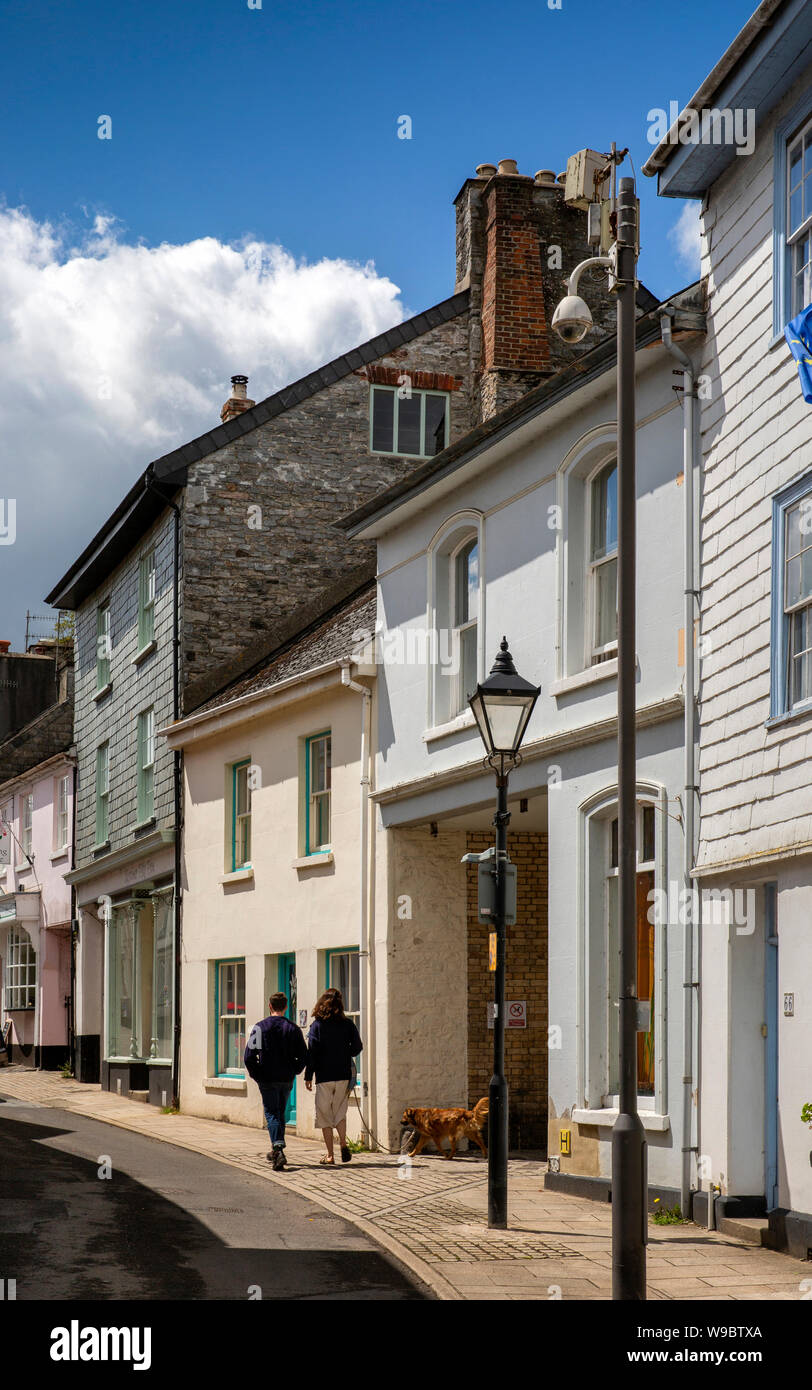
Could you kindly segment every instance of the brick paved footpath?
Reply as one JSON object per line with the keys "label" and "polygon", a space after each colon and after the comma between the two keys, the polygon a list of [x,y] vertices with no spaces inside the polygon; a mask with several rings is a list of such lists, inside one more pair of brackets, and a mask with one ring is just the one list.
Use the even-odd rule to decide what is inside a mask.
{"label": "brick paved footpath", "polygon": [[[509,1231],[488,1231],[485,1162],[478,1153],[449,1161],[425,1152],[408,1166],[385,1154],[362,1154],[332,1169],[319,1166],[323,1144],[290,1136],[287,1149],[289,1168],[282,1174],[273,1173],[267,1161],[268,1141],[263,1130],[183,1115],[164,1115],[157,1109],[57,1075],[8,1067],[0,1069],[0,1097],[63,1109],[178,1146],[259,1175],[353,1222],[430,1285],[440,1298],[452,1300],[605,1300],[611,1297],[611,1208],[606,1204],[544,1191],[544,1163],[514,1158],[509,1165]],[[647,1257],[648,1295],[651,1300],[769,1301],[802,1299],[810,1265],[691,1224],[660,1228],[650,1223]]]}

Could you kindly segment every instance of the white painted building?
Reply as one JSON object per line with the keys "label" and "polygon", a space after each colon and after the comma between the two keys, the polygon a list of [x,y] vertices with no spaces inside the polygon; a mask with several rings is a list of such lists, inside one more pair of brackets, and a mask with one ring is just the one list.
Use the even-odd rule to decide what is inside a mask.
{"label": "white painted building", "polygon": [[702,271],[708,282],[708,332],[701,369],[710,377],[710,394],[701,404],[701,692],[699,885],[725,892],[727,912],[701,931],[701,1043],[699,1140],[704,1187],[718,1193],[717,1212],[745,1216],[769,1215],[765,1241],[805,1258],[812,1244],[812,1136],[800,1113],[812,1096],[812,681],[812,550],[807,519],[812,504],[812,412],[804,400],[782,329],[812,298],[812,8],[800,0],[763,2],[688,106],[738,114],[738,129],[756,130],[750,149],[734,143],[661,143],[644,171],[658,174],[661,195],[701,199]]}
{"label": "white painted building", "polygon": [[[341,523],[352,535],[378,540],[378,712],[374,799],[378,817],[375,930],[375,957],[388,961],[388,1071],[378,1077],[391,1133],[405,1104],[473,1104],[487,1089],[492,1060],[486,927],[476,921],[476,870],[460,865],[462,854],[491,844],[495,788],[465,696],[487,674],[505,633],[518,671],[542,690],[525,738],[522,765],[511,777],[508,849],[518,868],[518,921],[508,932],[507,998],[525,1009],[526,1026],[507,1030],[511,1147],[549,1149],[561,1169],[550,1185],[606,1197],[610,1174],[610,1136],[617,1109],[616,742],[616,386],[614,344],[611,340],[547,382]],[[640,998],[651,1000],[649,1034],[641,1034],[638,1076],[652,1190],[678,1198],[689,1135],[683,1126],[683,929],[674,921],[650,922],[650,891],[682,887],[684,780],[684,414],[663,332],[697,355],[704,323],[698,286],[669,306],[653,306],[638,321],[638,718]]]}

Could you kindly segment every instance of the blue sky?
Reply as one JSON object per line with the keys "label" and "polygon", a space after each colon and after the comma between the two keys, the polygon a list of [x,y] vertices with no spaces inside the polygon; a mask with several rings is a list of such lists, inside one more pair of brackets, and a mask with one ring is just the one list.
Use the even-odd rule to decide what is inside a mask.
{"label": "blue sky", "polygon": [[[18,550],[0,549],[6,607],[3,635],[22,645],[21,613],[35,607],[150,459],[210,425],[231,371],[252,371],[251,393],[260,396],[354,341],[452,293],[455,230],[451,200],[478,163],[511,156],[523,173],[564,168],[568,154],[584,146],[629,145],[637,172],[649,153],[647,112],[675,100],[683,105],[755,8],[755,0],[683,0],[679,7],[563,0],[560,10],[536,3],[312,3],[250,7],[246,0],[37,0],[5,0],[1,10],[0,101],[2,139],[0,254],[13,261],[14,332],[0,319],[0,377],[14,393],[1,398],[3,496],[18,482]],[[641,279],[661,298],[695,277],[695,268],[680,259],[673,234],[682,205],[657,198],[654,181],[642,179]],[[43,524],[42,493],[57,483],[65,504],[53,512],[45,560],[27,488],[35,488],[37,525]],[[102,377],[109,359],[113,399],[82,396],[81,371]],[[179,303],[157,346],[150,337],[170,281]],[[261,247],[263,287],[245,278],[245,241]],[[412,140],[396,138],[401,114],[412,117]],[[99,116],[112,118],[112,140],[97,139]],[[180,302],[184,295],[198,306],[193,323]],[[270,341],[260,318],[278,316]],[[20,471],[12,451],[28,453],[28,468]]]}

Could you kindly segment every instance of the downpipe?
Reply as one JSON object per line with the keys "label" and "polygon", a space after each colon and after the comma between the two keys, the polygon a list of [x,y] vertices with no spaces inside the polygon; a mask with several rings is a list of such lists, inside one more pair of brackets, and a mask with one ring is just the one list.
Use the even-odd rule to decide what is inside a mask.
{"label": "downpipe", "polygon": [[359,970],[360,1014],[362,1025],[366,1031],[365,1048],[367,1060],[368,1113],[370,1118],[368,1125],[362,1120],[370,1149],[377,1147],[374,1137],[377,1126],[375,1071],[375,1033],[373,1012],[370,1008],[370,999],[375,1000],[372,978],[373,968],[369,943],[369,804],[370,782],[371,706],[371,689],[352,679],[350,674],[351,664],[348,660],[341,665],[341,685],[362,696],[360,752],[360,833]]}
{"label": "downpipe", "polygon": [[[683,465],[684,471],[684,618],[685,678],[684,707],[684,798],[683,885],[688,895],[686,902],[692,902],[695,841],[696,772],[695,721],[696,707],[694,633],[698,593],[695,572],[695,494],[694,401],[695,378],[693,365],[686,353],[673,342],[671,321],[674,312],[673,308],[660,313],[662,343],[684,371]],[[694,1139],[693,1072],[694,1053],[693,1044],[693,992],[695,987],[693,914],[687,912],[683,937],[683,1066],[682,1071],[683,1101],[681,1194],[681,1209],[684,1217],[690,1216],[692,1191],[691,1176],[691,1156],[696,1150]],[[709,1192],[709,1230],[712,1217],[713,1195],[712,1188]]]}

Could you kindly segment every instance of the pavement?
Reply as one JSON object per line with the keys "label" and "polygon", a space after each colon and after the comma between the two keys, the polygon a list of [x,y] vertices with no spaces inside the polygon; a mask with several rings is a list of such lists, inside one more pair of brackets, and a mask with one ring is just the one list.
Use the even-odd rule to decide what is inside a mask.
{"label": "pavement", "polygon": [[[545,1162],[514,1157],[509,1163],[509,1230],[493,1232],[487,1228],[486,1164],[478,1152],[449,1161],[424,1151],[416,1160],[382,1154],[356,1154],[350,1164],[321,1168],[322,1142],[287,1136],[288,1169],[274,1174],[267,1160],[268,1140],[263,1130],[180,1114],[168,1114],[54,1073],[32,1071],[13,1066],[0,1069],[0,1097],[73,1112],[202,1155],[272,1182],[349,1222],[400,1261],[442,1300],[607,1300],[611,1298],[611,1206],[544,1190]],[[694,1225],[659,1226],[650,1222],[647,1252],[648,1298],[653,1301],[795,1301],[809,1297],[809,1264]]]}

